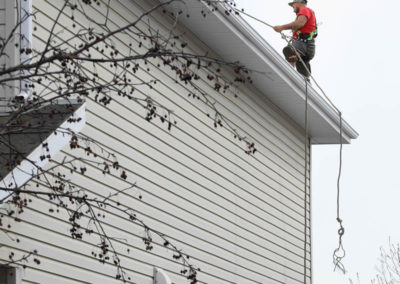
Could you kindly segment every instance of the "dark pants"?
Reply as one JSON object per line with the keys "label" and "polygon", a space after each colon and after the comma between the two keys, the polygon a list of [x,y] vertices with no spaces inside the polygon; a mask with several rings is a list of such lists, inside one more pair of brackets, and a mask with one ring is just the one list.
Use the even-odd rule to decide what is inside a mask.
{"label": "dark pants", "polygon": [[[315,40],[307,41],[305,42],[298,39],[294,39],[294,40],[290,46],[284,48],[295,48],[300,55],[306,66],[308,68],[306,69],[301,61],[299,60],[296,61],[296,68],[299,73],[306,77],[308,77],[311,75],[311,68],[310,62],[313,58],[315,54]],[[308,69],[310,72],[309,74],[307,70]]]}

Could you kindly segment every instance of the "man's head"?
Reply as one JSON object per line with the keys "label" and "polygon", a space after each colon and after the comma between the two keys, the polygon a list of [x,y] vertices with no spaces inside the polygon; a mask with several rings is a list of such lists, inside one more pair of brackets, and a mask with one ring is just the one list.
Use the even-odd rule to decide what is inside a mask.
{"label": "man's head", "polygon": [[293,9],[296,14],[298,13],[303,6],[307,5],[307,0],[292,0],[292,2],[288,3]]}

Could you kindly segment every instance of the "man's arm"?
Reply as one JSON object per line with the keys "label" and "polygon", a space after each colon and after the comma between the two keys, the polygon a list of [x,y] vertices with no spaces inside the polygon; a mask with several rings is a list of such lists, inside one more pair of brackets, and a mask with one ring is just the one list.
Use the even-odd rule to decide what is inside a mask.
{"label": "man's arm", "polygon": [[275,26],[274,29],[277,32],[281,32],[284,30],[298,30],[304,26],[307,22],[308,18],[304,15],[299,15],[296,19],[296,20],[291,23],[284,25],[279,26]]}

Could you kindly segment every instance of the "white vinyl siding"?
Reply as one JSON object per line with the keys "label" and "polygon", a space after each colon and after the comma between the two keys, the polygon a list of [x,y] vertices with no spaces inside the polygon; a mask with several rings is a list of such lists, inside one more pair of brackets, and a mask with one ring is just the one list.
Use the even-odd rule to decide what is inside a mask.
{"label": "white vinyl siding", "polygon": [[[243,144],[233,138],[233,134],[225,128],[214,128],[212,119],[207,116],[210,110],[197,100],[186,96],[191,91],[187,86],[174,83],[175,77],[166,67],[157,67],[153,59],[146,65],[142,64],[135,76],[144,81],[159,80],[151,92],[147,86],[136,86],[136,94],[151,94],[155,100],[173,111],[177,123],[170,132],[159,120],[146,121],[143,107],[132,101],[117,97],[106,108],[87,98],[87,125],[82,132],[116,155],[120,164],[127,169],[128,180],[123,180],[118,176],[104,175],[88,163],[85,176],[76,173],[70,176],[74,182],[87,189],[91,196],[103,197],[136,183],[136,187],[118,197],[124,205],[129,205],[146,224],[166,234],[170,240],[191,257],[191,261],[202,269],[198,279],[202,283],[304,283],[304,132],[261,94],[249,85],[242,87],[237,99],[229,89],[225,94],[216,92],[208,81],[199,80],[195,83],[213,98],[219,111],[226,117],[230,124],[256,144],[257,152],[250,156],[244,153]],[[25,221],[13,224],[12,231],[21,240],[19,245],[6,238],[2,241],[6,247],[0,248],[0,258],[6,261],[9,248],[21,253],[37,249],[41,260],[40,266],[30,262],[24,272],[24,283],[114,283],[116,270],[113,265],[101,264],[91,257],[92,244],[98,241],[94,236],[84,236],[84,240],[71,240],[66,213],[48,214],[48,208],[56,208],[49,200],[37,198],[21,217]],[[164,269],[175,283],[189,283],[179,272],[182,267],[162,245],[156,245],[153,251],[146,252],[142,241],[143,229],[110,210],[103,224],[111,235],[129,242],[115,241],[115,245],[121,253],[122,264],[135,283],[151,284],[154,265]],[[35,0],[33,4],[36,11],[34,49],[42,48],[62,0]],[[154,4],[150,1],[113,0],[109,23],[111,28],[126,25]],[[183,27],[177,27],[177,33],[184,33],[189,50],[203,55],[208,49]],[[156,29],[167,30],[171,22],[161,13],[156,13],[151,22],[157,24]],[[121,37],[113,39],[121,53],[127,52],[127,42],[136,40]],[[87,12],[101,20],[105,0],[100,7],[87,8]],[[80,150],[71,151],[68,146],[55,159],[60,161],[66,156],[78,155]],[[66,15],[60,18],[65,29],[64,36],[74,32]],[[310,245],[308,245],[307,258],[308,283],[310,283]],[[87,22],[77,10],[74,17],[84,26]],[[100,77],[111,76],[106,69],[99,69]],[[139,28],[147,29],[146,23],[140,23]],[[231,76],[228,70],[223,70],[227,76]],[[310,225],[309,210],[306,216]]]}

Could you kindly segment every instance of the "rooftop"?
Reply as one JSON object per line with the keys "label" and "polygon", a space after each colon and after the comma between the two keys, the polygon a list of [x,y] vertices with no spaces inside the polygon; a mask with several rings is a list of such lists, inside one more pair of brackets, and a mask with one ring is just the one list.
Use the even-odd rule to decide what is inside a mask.
{"label": "rooftop", "polygon": [[[227,62],[233,62],[238,60],[249,70],[263,71],[263,74],[256,72],[252,72],[253,85],[272,102],[302,127],[305,128],[305,86],[303,77],[287,63],[283,57],[276,51],[239,15],[232,13],[228,16],[224,13],[225,9],[222,3],[215,4],[220,8],[211,14],[211,7],[199,0],[185,0],[172,3],[171,9],[177,12],[181,10],[190,12],[190,18],[180,17],[180,22],[194,33],[201,40]],[[340,116],[335,110],[314,88],[309,87],[309,118],[308,125],[312,144],[340,144]],[[358,133],[342,118],[342,143],[349,143],[358,137]],[[201,14],[201,10],[210,12],[205,19]]]}

